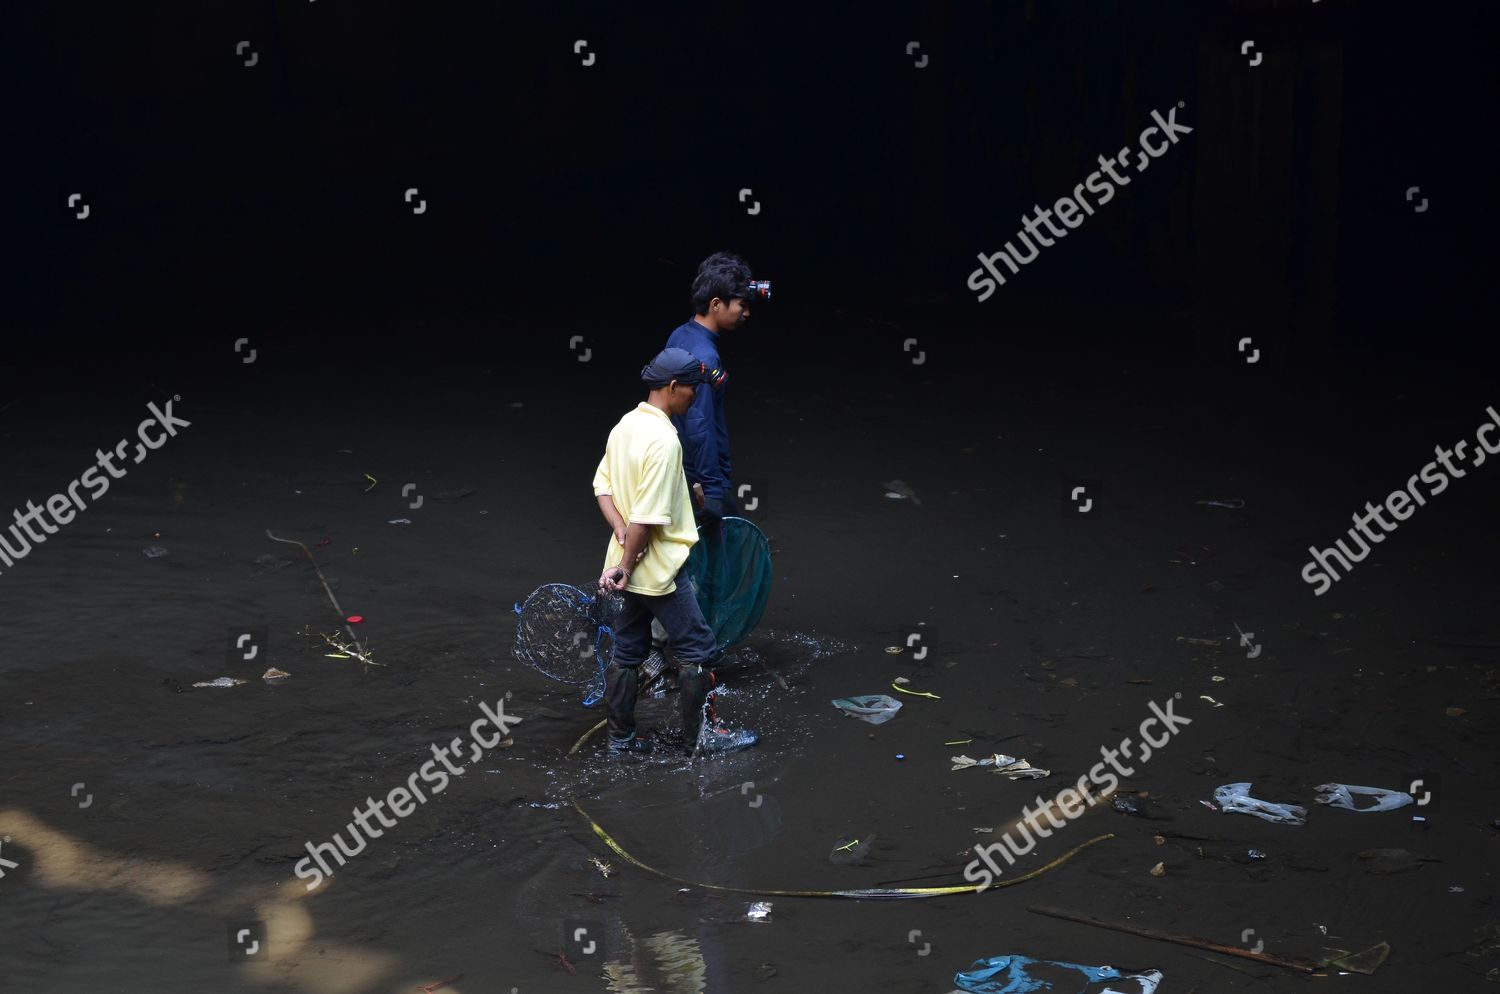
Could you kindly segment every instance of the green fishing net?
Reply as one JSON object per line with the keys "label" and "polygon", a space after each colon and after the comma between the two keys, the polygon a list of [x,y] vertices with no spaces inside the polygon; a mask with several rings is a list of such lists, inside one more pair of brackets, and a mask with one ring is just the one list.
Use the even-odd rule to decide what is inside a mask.
{"label": "green fishing net", "polygon": [[685,568],[692,580],[699,605],[721,651],[741,642],[753,631],[763,615],[770,593],[772,578],[772,562],[769,543],[763,532],[750,520],[734,516],[723,518],[719,529],[700,532],[700,540],[693,546]]}

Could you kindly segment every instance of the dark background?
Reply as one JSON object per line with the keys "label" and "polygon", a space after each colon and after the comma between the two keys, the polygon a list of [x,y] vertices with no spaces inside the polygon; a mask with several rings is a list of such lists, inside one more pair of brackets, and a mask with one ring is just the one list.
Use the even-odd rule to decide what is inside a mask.
{"label": "dark background", "polygon": [[[1017,365],[1052,346],[1199,369],[1240,366],[1234,343],[1251,333],[1290,377],[1350,369],[1442,379],[1488,373],[1470,363],[1486,313],[1491,112],[1496,70],[1482,7],[1330,2],[1135,5],[1106,2],[820,5],[378,4],[319,2],[13,7],[6,22],[9,161],[23,173],[7,208],[14,249],[10,362],[29,351],[111,371],[141,363],[230,372],[234,339],[246,334],[263,356],[293,345],[323,362],[415,365],[527,355],[566,367],[571,334],[590,335],[596,354],[633,372],[681,317],[693,268],[710,250],[733,248],[774,281],[775,302],[756,316],[758,359],[799,345],[840,368],[900,365],[906,325],[923,316],[935,368],[970,369],[974,358]],[[1180,99],[1192,134],[982,305],[964,285],[977,253],[997,250],[1035,203],[1051,204]],[[416,186],[429,209],[416,217],[401,196]],[[65,203],[77,191],[92,210],[80,223]],[[1238,46],[1253,38],[1265,61],[1252,68]],[[1403,195],[1413,185],[1432,205],[1419,215]],[[750,217],[736,195],[747,186],[763,210]],[[572,48],[581,37],[598,60],[586,68]],[[912,39],[930,59],[921,70],[904,50]],[[259,59],[253,68],[234,52],[243,39]]]}

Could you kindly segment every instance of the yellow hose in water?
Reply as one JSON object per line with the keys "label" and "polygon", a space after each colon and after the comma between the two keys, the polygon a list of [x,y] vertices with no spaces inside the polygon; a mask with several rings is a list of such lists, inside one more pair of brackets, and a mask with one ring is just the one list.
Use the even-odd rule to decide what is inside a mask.
{"label": "yellow hose in water", "polygon": [[[777,890],[729,887],[688,881],[660,871],[641,862],[624,850],[575,800],[573,806],[608,847],[628,863],[657,876],[679,883],[715,891],[763,896],[789,896],[823,898],[879,899],[905,899],[933,897],[964,893],[977,893],[982,889],[994,889],[1016,885],[1037,877],[1063,864],[1088,847],[1115,837],[1113,833],[1103,834],[1087,841],[1041,867],[1020,876],[987,885],[957,885],[945,887],[907,888],[882,888],[830,891]],[[569,750],[568,755],[575,755],[591,736],[608,723],[606,718],[588,729]]]}
{"label": "yellow hose in water", "polygon": [[[573,805],[602,841],[623,860],[649,873],[679,883],[714,891],[762,896],[774,896],[823,898],[882,899],[904,899],[933,897],[964,893],[977,893],[982,889],[981,885],[960,885],[944,887],[906,888],[882,888],[832,891],[797,890],[782,890],[728,887],[685,880],[660,871],[641,862],[626,851],[575,801]],[[1016,885],[1032,879],[1061,865],[1083,850],[1095,844],[1115,837],[1112,832],[1091,839],[1041,867],[1020,876],[988,885],[985,889],[994,889]]]}

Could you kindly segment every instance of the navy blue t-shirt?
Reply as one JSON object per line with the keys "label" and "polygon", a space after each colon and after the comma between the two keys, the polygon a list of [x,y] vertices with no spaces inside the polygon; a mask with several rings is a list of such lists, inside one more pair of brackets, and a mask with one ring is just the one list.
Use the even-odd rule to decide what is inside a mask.
{"label": "navy blue t-shirt", "polygon": [[[683,448],[683,466],[689,484],[701,483],[706,498],[721,500],[730,492],[732,473],[724,408],[724,387],[723,383],[716,387],[706,384],[699,386],[692,406],[685,415],[673,417]],[[686,349],[712,370],[722,371],[717,334],[692,318],[671,332],[666,347]]]}

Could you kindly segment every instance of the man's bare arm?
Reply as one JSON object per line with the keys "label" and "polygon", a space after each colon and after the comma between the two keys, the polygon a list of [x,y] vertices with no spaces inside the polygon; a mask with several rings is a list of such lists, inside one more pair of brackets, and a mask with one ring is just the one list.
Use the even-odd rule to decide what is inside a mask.
{"label": "man's bare arm", "polygon": [[632,523],[627,526],[622,560],[620,565],[605,570],[600,579],[601,593],[616,592],[624,590],[635,564],[645,555],[652,535],[652,529],[659,526]]}
{"label": "man's bare arm", "polygon": [[636,523],[632,523],[627,526],[622,565],[627,563],[631,564],[631,569],[646,554],[652,535],[653,530],[659,526]]}
{"label": "man's bare arm", "polygon": [[626,531],[626,523],[620,514],[610,494],[602,494],[597,497],[598,505],[602,514],[610,526],[618,542],[623,544]]}

